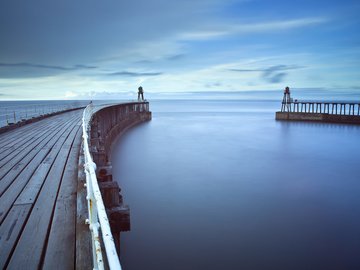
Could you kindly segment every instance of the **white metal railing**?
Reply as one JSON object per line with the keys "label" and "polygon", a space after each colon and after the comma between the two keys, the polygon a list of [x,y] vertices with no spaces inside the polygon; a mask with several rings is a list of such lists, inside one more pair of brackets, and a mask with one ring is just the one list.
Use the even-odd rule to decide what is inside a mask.
{"label": "white metal railing", "polygon": [[110,226],[98,183],[95,171],[96,169],[96,165],[93,160],[89,150],[89,146],[88,142],[89,138],[88,134],[93,111],[93,105],[89,104],[84,110],[82,119],[83,137],[83,146],[85,161],[84,167],[86,176],[86,185],[87,193],[88,211],[89,217],[86,222],[88,223],[91,231],[92,237],[93,261],[93,265],[94,269],[104,269],[104,265],[103,254],[99,235],[99,231],[101,231],[102,238],[109,267],[111,270],[116,269],[121,269],[120,261],[116,249],[114,240],[111,231]]}
{"label": "white metal railing", "polygon": [[51,101],[0,101],[0,127],[5,126],[30,119],[54,113],[76,108],[85,107],[87,102],[83,101],[55,101],[57,102]]}

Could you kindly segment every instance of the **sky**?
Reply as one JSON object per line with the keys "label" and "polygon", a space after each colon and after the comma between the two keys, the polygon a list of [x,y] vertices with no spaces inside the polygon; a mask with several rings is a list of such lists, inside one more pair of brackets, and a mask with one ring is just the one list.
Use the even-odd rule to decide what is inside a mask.
{"label": "sky", "polygon": [[124,0],[64,0],[60,1],[46,0],[0,0],[0,100],[20,99],[100,99],[134,95],[141,84],[146,93],[161,93],[224,91],[230,92],[247,91],[281,90],[287,85],[294,89],[342,89],[360,95],[360,0],[350,0],[285,0]]}

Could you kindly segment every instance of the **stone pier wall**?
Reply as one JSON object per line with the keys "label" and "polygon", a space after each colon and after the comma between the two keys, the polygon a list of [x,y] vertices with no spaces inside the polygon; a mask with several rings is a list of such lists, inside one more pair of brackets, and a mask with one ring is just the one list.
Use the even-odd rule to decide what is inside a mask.
{"label": "stone pier wall", "polygon": [[121,136],[125,131],[134,126],[143,122],[151,120],[152,115],[149,110],[149,102],[134,102],[115,105],[102,108],[95,113],[92,118],[90,130],[90,149],[93,159],[97,166],[96,172],[99,186],[106,209],[112,231],[118,250],[120,246],[120,231],[130,231],[130,207],[124,204],[122,195],[120,194],[121,190],[117,181],[113,181],[112,172],[112,167],[110,158],[112,145],[117,137]]}
{"label": "stone pier wall", "polygon": [[338,114],[316,113],[311,113],[291,112],[276,112],[276,120],[293,121],[307,121],[324,122],[337,123],[356,124],[360,124],[360,116],[356,115],[342,115]]}

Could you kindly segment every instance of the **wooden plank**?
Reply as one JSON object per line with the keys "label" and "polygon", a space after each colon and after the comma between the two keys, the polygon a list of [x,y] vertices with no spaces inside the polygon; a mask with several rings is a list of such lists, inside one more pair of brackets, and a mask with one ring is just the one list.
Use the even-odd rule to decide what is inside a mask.
{"label": "wooden plank", "polygon": [[15,152],[4,159],[0,161],[0,165],[1,169],[0,174],[0,179],[12,168],[32,151],[37,145],[41,144],[42,141],[49,136],[55,127],[62,123],[66,123],[66,118],[62,119],[60,119],[61,121],[57,123],[59,124],[58,125],[54,125],[54,128],[51,124],[48,128],[45,128],[45,132],[43,133],[39,132],[39,137],[35,137],[35,139],[32,143],[27,145],[24,149],[21,149],[17,151],[13,151]]}
{"label": "wooden plank", "polygon": [[26,148],[28,145],[33,144],[36,139],[43,136],[56,126],[57,122],[51,122],[50,124],[43,128],[39,130],[33,129],[34,135],[26,134],[26,136],[22,136],[16,140],[15,140],[14,144],[10,145],[10,144],[5,147],[1,147],[2,151],[0,154],[0,162],[1,160],[0,166],[3,166],[4,163],[6,163],[6,158],[9,160],[19,152]]}
{"label": "wooden plank", "polygon": [[28,136],[32,136],[37,134],[38,130],[42,130],[48,126],[50,122],[56,122],[62,116],[55,116],[53,117],[47,118],[40,121],[29,124],[9,131],[1,134],[0,143],[0,148],[8,146],[14,145],[14,141],[18,139],[18,138],[22,138]]}
{"label": "wooden plank", "polygon": [[[82,110],[74,110],[76,111],[72,111],[61,114],[50,116],[45,118],[40,121],[37,121],[8,131],[0,134],[0,148],[5,146],[7,146],[3,144],[8,144],[14,139],[18,138],[19,136],[22,137],[33,133],[31,132],[35,130],[34,135],[35,133],[36,135],[36,130],[40,130],[46,127],[50,122],[54,121],[58,121],[58,119],[63,117],[65,115],[70,115],[73,113],[82,113]],[[7,140],[3,140],[4,137],[7,137]]]}
{"label": "wooden plank", "polygon": [[26,204],[24,205],[18,205],[13,207],[9,213],[7,218],[0,228],[0,269],[5,269],[6,264],[19,237],[21,231],[25,224],[26,220],[31,208],[31,204]]}
{"label": "wooden plank", "polygon": [[[13,204],[15,205],[28,204],[26,203],[34,204],[43,184],[55,158],[54,159],[53,157],[52,162],[43,162],[37,167],[35,172],[34,173],[30,178],[26,185],[18,196]],[[51,154],[55,155],[56,158],[57,151],[51,151],[48,156]]]}
{"label": "wooden plank", "polygon": [[77,188],[77,200],[76,223],[76,269],[93,269],[92,255],[92,251],[91,234],[89,227],[85,222],[88,217],[88,213],[87,202],[86,198],[87,194],[86,188],[84,185],[86,182],[85,173],[83,169],[84,161],[84,156],[81,149],[81,154],[79,158],[79,166]]}
{"label": "wooden plank", "polygon": [[42,122],[37,122],[40,124],[31,124],[23,126],[13,130],[13,132],[6,132],[2,134],[3,136],[1,139],[1,143],[0,148],[15,146],[19,143],[20,140],[29,139],[30,139],[38,135],[39,130],[43,130],[53,122],[57,122],[56,120],[54,121],[50,121],[49,120]]}
{"label": "wooden plank", "polygon": [[19,139],[23,139],[27,137],[38,136],[39,131],[47,129],[49,125],[63,121],[63,119],[73,117],[79,114],[80,110],[75,112],[70,112],[65,114],[59,115],[42,120],[41,121],[30,124],[20,127],[8,132],[2,134],[2,135],[6,135],[6,137],[1,139],[1,143],[0,148],[7,147],[16,146],[16,144]]}
{"label": "wooden plank", "polygon": [[81,141],[82,130],[79,128],[71,149],[66,165],[66,169],[63,176],[59,192],[57,199],[46,251],[43,266],[44,269],[75,269],[75,246],[76,196],[78,165],[79,153]]}
{"label": "wooden plank", "polygon": [[[30,152],[46,138],[46,136],[43,137],[42,136],[36,137],[32,140],[26,144],[24,148],[16,148],[12,153],[8,155],[0,161],[0,170],[1,168],[0,175],[0,179],[13,167],[18,163],[25,157],[27,156],[29,152]],[[45,134],[45,135],[50,133],[51,131],[52,130],[48,129]]]}
{"label": "wooden plank", "polygon": [[51,135],[54,129],[52,128],[48,128],[45,133],[40,135],[44,135],[45,136],[40,136],[36,138],[35,139],[31,144],[29,144],[23,149],[16,151],[14,151],[14,154],[10,155],[2,160],[0,165],[1,169],[0,174],[0,179],[4,177],[8,171],[12,169],[16,164],[22,161],[22,159],[29,155],[29,153],[39,145],[49,136]]}
{"label": "wooden plank", "polygon": [[[16,178],[11,185],[6,191],[0,198],[0,223],[2,222],[10,208],[13,203],[29,180],[26,174],[31,172],[35,170],[39,165],[38,160],[36,159],[28,164],[29,171],[24,171],[18,176]],[[43,149],[36,154],[39,155],[39,159],[44,159],[42,163],[48,163],[52,164],[61,147],[67,136],[69,132],[69,127],[75,123],[68,123],[62,127],[62,132],[55,132],[54,136],[45,144]],[[30,178],[31,184],[35,180],[37,184],[41,182],[40,187],[48,172],[43,169],[47,166],[42,166],[36,175]],[[26,193],[31,195],[30,199],[25,198],[27,204],[31,199],[34,201],[37,195],[29,192]],[[43,154],[49,151],[49,153],[45,158]],[[32,179],[37,179],[32,181]]]}
{"label": "wooden plank", "polygon": [[[70,123],[58,123],[58,127],[56,129],[52,129],[46,138],[38,145],[33,149],[33,151],[26,156],[17,164],[8,171],[6,175],[1,179],[0,184],[0,195],[2,195],[13,181],[20,174],[22,175],[20,179],[28,179],[35,170],[37,165],[35,164],[40,164],[44,153],[48,153],[53,145],[56,141],[57,135],[62,128],[67,127]],[[25,172],[22,171],[25,170]],[[28,178],[25,177],[28,176]]]}
{"label": "wooden plank", "polygon": [[[36,130],[38,130],[38,127],[40,123],[42,125],[44,125],[44,123],[37,122],[39,123],[38,125],[35,126],[34,124],[26,125],[22,127],[17,128],[1,134],[0,143],[0,148],[7,146],[12,145],[14,141],[21,137],[24,137],[24,134],[27,134],[28,136],[32,136],[36,134]],[[30,126],[34,127],[32,128],[28,127]]]}
{"label": "wooden plank", "polygon": [[44,251],[45,244],[49,229],[50,224],[59,186],[64,169],[70,150],[71,145],[78,130],[79,126],[69,131],[71,131],[53,164],[34,206],[30,216],[16,247],[8,265],[8,269],[29,269],[29,265],[33,269],[41,267],[41,258]]}

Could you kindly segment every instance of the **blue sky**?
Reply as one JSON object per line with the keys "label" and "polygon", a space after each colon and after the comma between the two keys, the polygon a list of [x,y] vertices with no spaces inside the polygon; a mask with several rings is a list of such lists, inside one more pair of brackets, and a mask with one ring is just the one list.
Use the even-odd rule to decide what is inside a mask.
{"label": "blue sky", "polygon": [[65,99],[117,97],[120,92],[130,96],[141,84],[146,92],[221,91],[247,91],[283,89],[287,85],[294,88],[342,89],[360,94],[360,2],[347,0],[339,1],[226,0],[189,0],[175,1],[167,0],[97,1],[93,0],[61,1],[40,0],[36,1],[12,0],[0,0],[0,99]]}

